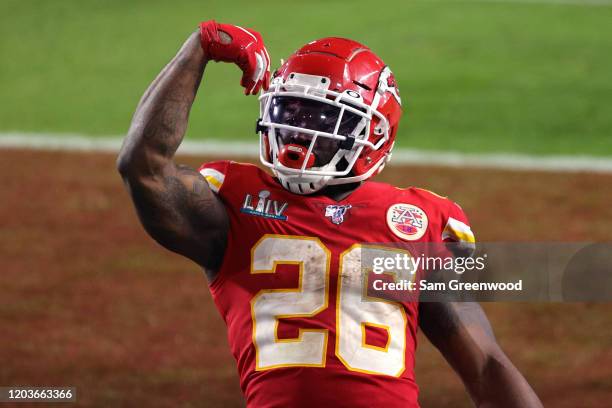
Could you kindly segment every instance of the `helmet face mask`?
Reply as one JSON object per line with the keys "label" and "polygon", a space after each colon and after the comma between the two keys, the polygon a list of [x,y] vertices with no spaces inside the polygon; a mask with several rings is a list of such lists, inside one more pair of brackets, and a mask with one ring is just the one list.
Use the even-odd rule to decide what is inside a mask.
{"label": "helmet face mask", "polygon": [[[294,54],[276,73],[269,90],[260,96],[260,119],[258,125],[260,140],[260,158],[263,164],[271,168],[283,186],[294,193],[303,194],[314,193],[327,185],[351,183],[364,180],[379,172],[390,157],[390,151],[397,126],[391,126],[387,116],[377,108],[393,99],[390,92],[381,92],[379,86],[370,87],[353,79],[347,87],[340,84],[333,69],[343,68],[351,62],[338,57],[325,60],[323,64],[316,60],[322,54],[318,52],[299,54],[305,48],[322,41],[334,42],[339,46],[351,45],[359,53],[367,50],[373,61],[380,64],[374,68],[379,71],[367,76],[379,81],[391,73],[374,54],[362,45],[349,40],[332,38],[320,40],[310,43]],[[397,123],[400,113],[399,96],[395,95],[397,100],[394,118]],[[314,61],[318,71],[307,66]],[[328,75],[314,75],[319,73]]]}
{"label": "helmet face mask", "polygon": [[[314,157],[314,166],[304,168],[320,168],[328,164],[346,142],[347,139],[359,137],[359,130],[363,134],[363,124],[364,118],[352,112],[344,110],[337,106],[316,100],[301,98],[293,96],[272,96],[268,114],[273,132],[280,150],[286,145],[291,144],[301,145],[310,150],[310,154]],[[281,127],[277,127],[273,125],[286,125]],[[306,157],[304,163],[308,162]]]}

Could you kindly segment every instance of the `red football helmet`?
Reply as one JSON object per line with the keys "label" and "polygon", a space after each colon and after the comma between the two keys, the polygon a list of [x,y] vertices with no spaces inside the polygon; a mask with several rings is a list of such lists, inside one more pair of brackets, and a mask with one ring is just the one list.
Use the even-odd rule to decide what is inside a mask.
{"label": "red football helmet", "polygon": [[401,101],[393,74],[380,58],[367,47],[349,39],[331,37],[310,42],[291,55],[274,74],[269,90],[260,96],[260,117],[257,128],[260,138],[260,157],[263,164],[271,168],[286,189],[299,194],[310,194],[328,185],[350,183],[364,180],[380,172],[389,160],[401,114]]}

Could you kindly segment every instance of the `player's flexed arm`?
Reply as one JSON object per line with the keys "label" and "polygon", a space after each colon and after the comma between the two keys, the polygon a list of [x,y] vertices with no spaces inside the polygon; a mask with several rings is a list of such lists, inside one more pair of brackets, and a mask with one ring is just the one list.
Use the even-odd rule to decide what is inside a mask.
{"label": "player's flexed arm", "polygon": [[145,92],[135,112],[130,128],[119,155],[117,165],[131,195],[142,223],[149,234],[164,247],[188,257],[205,268],[210,276],[219,266],[226,242],[228,219],[222,203],[210,189],[204,178],[196,171],[174,163],[173,158],[186,130],[189,113],[202,77],[206,63],[211,60],[236,63],[243,71],[241,84],[245,89],[245,94],[256,94],[262,86],[267,87],[269,80],[269,59],[261,38],[258,33],[235,26],[208,21],[201,24],[200,29],[189,37],[177,54],[161,72]]}
{"label": "player's flexed arm", "polygon": [[497,344],[490,323],[478,303],[466,302],[452,302],[446,303],[422,302],[419,306],[419,325],[431,342],[438,348],[445,358],[460,376],[477,407],[514,408],[541,408],[542,404],[531,387]]}

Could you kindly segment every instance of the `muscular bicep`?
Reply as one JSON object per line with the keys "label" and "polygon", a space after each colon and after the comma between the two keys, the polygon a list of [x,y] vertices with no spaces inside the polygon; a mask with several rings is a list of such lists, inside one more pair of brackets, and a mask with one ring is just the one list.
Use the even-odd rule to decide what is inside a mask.
{"label": "muscular bicep", "polygon": [[158,175],[142,175],[138,177],[125,179],[140,219],[147,232],[160,244],[170,250],[186,256],[199,264],[209,272],[218,270],[225,248],[229,223],[226,211],[220,199],[212,192],[204,178],[196,171],[184,166],[177,166],[170,162]]}

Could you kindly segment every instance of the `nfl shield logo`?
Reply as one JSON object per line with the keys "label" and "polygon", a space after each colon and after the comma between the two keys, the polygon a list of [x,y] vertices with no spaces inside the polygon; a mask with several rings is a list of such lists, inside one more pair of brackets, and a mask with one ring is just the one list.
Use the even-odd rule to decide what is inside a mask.
{"label": "nfl shield logo", "polygon": [[353,206],[349,205],[328,205],[325,210],[325,217],[330,217],[331,222],[337,225],[341,224],[344,220],[344,216],[348,210]]}

